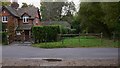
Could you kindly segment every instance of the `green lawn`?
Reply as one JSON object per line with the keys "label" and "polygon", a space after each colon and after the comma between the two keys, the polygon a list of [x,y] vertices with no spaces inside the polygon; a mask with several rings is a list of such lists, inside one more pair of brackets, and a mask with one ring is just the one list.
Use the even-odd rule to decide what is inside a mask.
{"label": "green lawn", "polygon": [[111,48],[118,48],[118,42],[113,42],[113,40],[103,39],[101,40],[100,38],[90,37],[73,37],[71,38],[65,38],[62,42],[62,40],[58,42],[51,42],[43,43],[35,44],[31,45],[34,47],[45,48],[81,48],[85,47],[83,48],[88,47],[86,48],[91,47],[95,47],[100,48],[98,47],[102,48],[100,47],[106,48],[110,47]]}

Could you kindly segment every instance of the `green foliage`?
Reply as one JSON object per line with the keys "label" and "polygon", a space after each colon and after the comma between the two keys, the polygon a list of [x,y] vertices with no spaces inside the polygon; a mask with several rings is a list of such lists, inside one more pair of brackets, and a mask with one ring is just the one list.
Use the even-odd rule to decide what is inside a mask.
{"label": "green foliage", "polygon": [[32,7],[36,7],[34,5],[25,3],[22,3],[22,7],[20,8]]}
{"label": "green foliage", "polygon": [[22,3],[22,7],[20,8],[23,8],[28,7],[27,3]]}
{"label": "green foliage", "polygon": [[75,33],[77,34],[81,32],[81,28],[79,20],[76,14],[73,18],[73,23],[72,21],[71,28],[74,29],[75,29]]}
{"label": "green foliage", "polygon": [[2,22],[0,22],[0,31],[2,31]]}
{"label": "green foliage", "polygon": [[52,20],[56,21],[60,20],[62,11],[62,7],[63,7],[65,3],[63,2],[41,2],[41,6],[40,7],[42,19],[44,21],[48,20]]}
{"label": "green foliage", "polygon": [[76,9],[75,10],[75,6],[74,2],[41,2],[41,6],[40,7],[42,19],[44,21],[49,20],[56,21],[60,21],[60,20],[69,22],[70,24],[73,16],[73,12],[74,13]]}
{"label": "green foliage", "polygon": [[[3,45],[7,45],[8,44],[8,41],[7,41],[7,33],[5,32],[0,33],[0,36],[2,36],[2,43]],[[1,35],[1,34],[3,34]]]}
{"label": "green foliage", "polygon": [[12,2],[0,2],[0,6],[9,6],[11,3]]}
{"label": "green foliage", "polygon": [[70,28],[65,27],[61,27],[62,33],[63,34],[69,34],[70,32]]}
{"label": "green foliage", "polygon": [[58,26],[35,26],[32,28],[33,36],[35,39],[36,44],[38,42],[46,42],[57,41],[59,39],[57,38],[59,33],[60,33],[60,27]]}
{"label": "green foliage", "polygon": [[102,43],[101,40],[101,39],[91,36],[86,36],[88,37],[84,36],[82,36],[78,37],[66,38],[61,41],[55,42],[49,42],[45,43],[35,44],[31,45],[34,47],[45,48],[72,48],[81,47],[79,48],[83,47],[81,48],[85,47],[84,48],[89,47],[93,48],[94,47],[100,48],[98,47],[102,48],[100,47],[104,48],[106,47],[107,48],[112,47],[113,48],[117,48],[118,47],[118,43],[120,43],[120,42],[114,42],[111,40],[106,39],[102,39]]}
{"label": "green foliage", "polygon": [[86,32],[97,33],[103,32],[105,36],[111,37],[112,33],[112,32],[116,32],[116,31],[118,32],[120,28],[119,26],[120,24],[117,22],[119,22],[118,18],[119,20],[119,14],[120,16],[119,10],[120,12],[119,6],[120,2],[104,2],[106,3],[102,2],[94,2],[96,3],[92,2],[81,2],[80,7],[80,9],[78,13],[78,19],[76,20],[79,20],[81,27],[82,32]]}

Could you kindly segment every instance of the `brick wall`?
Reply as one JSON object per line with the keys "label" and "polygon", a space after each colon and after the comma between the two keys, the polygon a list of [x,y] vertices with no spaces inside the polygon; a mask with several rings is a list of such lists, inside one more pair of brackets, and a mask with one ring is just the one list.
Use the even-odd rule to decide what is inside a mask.
{"label": "brick wall", "polygon": [[16,17],[15,17],[9,13],[6,9],[3,9],[2,14],[2,16],[8,16],[8,22],[3,24],[7,25],[6,26],[6,29],[9,29],[7,30],[8,32],[8,39],[9,43],[10,43],[14,42],[15,36],[15,29],[17,25],[18,24],[14,24],[18,22],[17,21]]}

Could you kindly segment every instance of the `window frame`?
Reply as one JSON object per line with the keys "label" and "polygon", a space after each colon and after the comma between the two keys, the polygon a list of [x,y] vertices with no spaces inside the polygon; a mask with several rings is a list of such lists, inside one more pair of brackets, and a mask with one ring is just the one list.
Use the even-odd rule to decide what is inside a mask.
{"label": "window frame", "polygon": [[8,21],[8,16],[2,16],[2,21],[3,23],[7,23]]}
{"label": "window frame", "polygon": [[28,23],[29,21],[29,16],[25,16],[21,17],[23,18],[23,23]]}

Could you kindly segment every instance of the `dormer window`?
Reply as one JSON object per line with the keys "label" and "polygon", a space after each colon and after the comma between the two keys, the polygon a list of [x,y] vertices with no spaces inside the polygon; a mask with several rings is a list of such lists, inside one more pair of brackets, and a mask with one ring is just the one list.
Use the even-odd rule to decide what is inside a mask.
{"label": "dormer window", "polygon": [[23,16],[23,23],[28,23],[29,19],[29,17],[27,16]]}
{"label": "dormer window", "polygon": [[7,23],[8,21],[8,16],[2,16],[2,21],[3,23]]}

